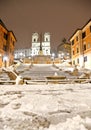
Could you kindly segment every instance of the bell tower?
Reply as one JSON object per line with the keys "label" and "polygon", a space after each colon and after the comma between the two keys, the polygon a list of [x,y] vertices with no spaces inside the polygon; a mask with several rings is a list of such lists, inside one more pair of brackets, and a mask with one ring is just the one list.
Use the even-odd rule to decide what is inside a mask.
{"label": "bell tower", "polygon": [[33,33],[32,36],[32,55],[38,55],[39,53],[40,47],[39,38],[39,34],[37,33]]}
{"label": "bell tower", "polygon": [[33,33],[32,38],[32,43],[35,42],[33,43],[38,42],[39,36],[39,34],[37,33]]}
{"label": "bell tower", "polygon": [[32,34],[32,55],[47,55],[45,56],[50,55],[50,33],[48,32],[44,33],[44,35],[41,34],[43,33],[39,34],[35,32],[35,33]]}
{"label": "bell tower", "polygon": [[50,33],[45,33],[44,36],[44,42],[50,42]]}
{"label": "bell tower", "polygon": [[44,34],[44,42],[42,43],[43,53],[45,55],[50,55],[50,34],[51,33],[47,32],[45,33]]}

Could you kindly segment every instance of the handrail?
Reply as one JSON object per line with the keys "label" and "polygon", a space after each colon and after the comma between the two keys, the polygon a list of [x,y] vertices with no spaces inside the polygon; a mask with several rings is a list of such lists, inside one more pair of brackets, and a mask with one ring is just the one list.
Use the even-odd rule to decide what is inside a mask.
{"label": "handrail", "polygon": [[[43,79],[33,79],[27,80],[29,79],[24,79],[24,84],[37,84],[41,83],[45,84],[43,83],[48,84],[48,83],[55,84],[72,84],[81,83],[82,84],[87,83],[91,83],[91,79],[88,79],[82,78],[83,79],[79,78],[75,78],[74,79],[72,78],[67,79],[69,78],[62,79],[58,79],[57,78],[55,79],[50,78],[52,79],[50,79],[47,78]],[[0,79],[0,84],[8,83],[12,84],[10,83],[15,84],[16,84],[16,80],[7,80],[9,79],[5,80]]]}
{"label": "handrail", "polygon": [[50,83],[57,84],[55,83],[62,84],[67,84],[78,83],[82,83],[80,84],[85,83],[91,83],[91,79],[75,79],[71,78],[73,79],[69,78],[71,79],[55,79],[57,80],[53,79],[33,79],[24,81],[27,83],[25,84],[38,83],[46,83],[46,84]]}

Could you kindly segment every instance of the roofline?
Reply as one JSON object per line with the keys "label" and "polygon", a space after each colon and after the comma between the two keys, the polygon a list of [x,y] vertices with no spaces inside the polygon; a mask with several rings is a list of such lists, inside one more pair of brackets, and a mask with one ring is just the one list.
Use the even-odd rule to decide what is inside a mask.
{"label": "roofline", "polygon": [[91,23],[91,17],[86,23],[81,29],[83,29],[90,21]]}
{"label": "roofline", "polygon": [[68,40],[70,41],[71,38],[75,35],[77,31],[81,30],[81,28],[76,29],[75,31]]}
{"label": "roofline", "polygon": [[76,29],[76,30],[68,40],[70,40],[78,30],[82,30],[90,21],[91,23],[91,17],[86,23],[83,27],[82,25],[82,28],[80,28]]}
{"label": "roofline", "polygon": [[70,43],[67,42],[59,44],[57,48],[65,44],[72,45]]}
{"label": "roofline", "polygon": [[12,32],[13,35],[16,41],[17,41],[17,40],[12,30],[8,30],[5,25],[3,21],[0,19],[0,23],[8,32]]}
{"label": "roofline", "polygon": [[8,30],[5,25],[3,21],[0,19],[0,23],[8,32]]}
{"label": "roofline", "polygon": [[13,35],[16,41],[17,41],[17,40],[12,30],[7,32],[11,32]]}

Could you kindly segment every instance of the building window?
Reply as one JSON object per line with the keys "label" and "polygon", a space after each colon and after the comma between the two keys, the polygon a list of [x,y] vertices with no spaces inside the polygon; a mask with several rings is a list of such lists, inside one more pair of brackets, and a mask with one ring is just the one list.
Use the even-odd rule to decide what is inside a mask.
{"label": "building window", "polygon": [[84,57],[84,62],[87,62],[87,56]]}
{"label": "building window", "polygon": [[46,38],[47,43],[48,42],[48,38]]}
{"label": "building window", "polygon": [[7,51],[7,46],[5,45],[3,45],[3,50],[6,51]]}
{"label": "building window", "polygon": [[4,39],[7,40],[8,35],[5,33],[4,34]]}
{"label": "building window", "polygon": [[83,32],[82,35],[82,39],[86,37],[86,32]]}
{"label": "building window", "polygon": [[79,53],[79,48],[77,46],[77,53]]}
{"label": "building window", "polygon": [[75,60],[73,60],[73,65],[75,65]]}
{"label": "building window", "polygon": [[14,45],[14,40],[13,42],[13,47]]}
{"label": "building window", "polygon": [[64,45],[64,48],[67,48],[67,45]]}
{"label": "building window", "polygon": [[90,33],[91,31],[91,25],[90,27]]}
{"label": "building window", "polygon": [[89,42],[88,45],[88,49],[91,48],[91,44]]}
{"label": "building window", "polygon": [[84,52],[86,49],[86,44],[84,44]]}
{"label": "building window", "polygon": [[72,40],[72,45],[74,45],[74,40]]}
{"label": "building window", "polygon": [[34,42],[36,42],[36,39],[34,37]]}
{"label": "building window", "polygon": [[73,56],[74,54],[74,49],[73,51]]}
{"label": "building window", "polygon": [[78,41],[78,36],[76,36],[76,41]]}
{"label": "building window", "polygon": [[77,62],[79,65],[79,59],[78,57]]}
{"label": "building window", "polygon": [[27,51],[25,49],[24,52],[25,58],[27,55]]}

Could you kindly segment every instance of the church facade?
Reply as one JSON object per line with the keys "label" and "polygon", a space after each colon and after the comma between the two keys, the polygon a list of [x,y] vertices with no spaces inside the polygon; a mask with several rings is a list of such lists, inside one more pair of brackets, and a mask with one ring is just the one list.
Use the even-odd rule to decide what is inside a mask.
{"label": "church facade", "polygon": [[32,49],[31,47],[32,51],[32,56],[43,55],[45,56],[50,55],[50,47],[51,49],[50,44],[50,33],[49,32],[42,34],[44,35],[40,34],[39,34],[35,32],[35,33],[32,34]]}

